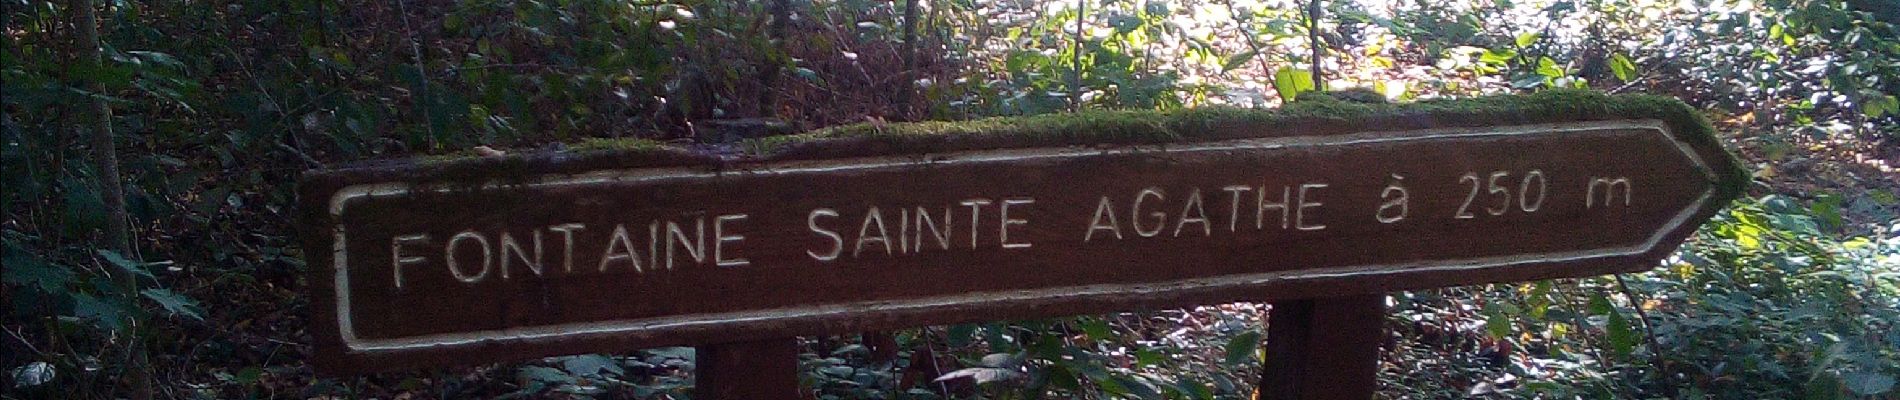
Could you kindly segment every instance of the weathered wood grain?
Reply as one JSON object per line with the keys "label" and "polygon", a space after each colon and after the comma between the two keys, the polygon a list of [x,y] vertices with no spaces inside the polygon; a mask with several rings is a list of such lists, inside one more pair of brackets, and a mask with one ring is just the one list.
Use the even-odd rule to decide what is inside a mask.
{"label": "weathered wood grain", "polygon": [[[469,162],[477,167],[384,166],[313,173],[303,187],[318,363],[323,371],[346,373],[661,346],[743,341],[972,321],[1031,318],[1245,300],[1295,299],[1457,285],[1594,275],[1651,268],[1702,221],[1737,195],[1739,176],[1729,155],[1690,123],[1634,115],[1628,119],[1556,115],[1496,126],[1421,127],[1414,121],[1398,131],[1340,121],[1333,127],[1223,125],[1221,135],[1156,143],[1052,144],[1046,141],[921,151],[856,139],[819,140],[763,156],[719,157],[650,152],[603,164],[600,158]],[[1408,118],[1402,107],[1382,119]]]}

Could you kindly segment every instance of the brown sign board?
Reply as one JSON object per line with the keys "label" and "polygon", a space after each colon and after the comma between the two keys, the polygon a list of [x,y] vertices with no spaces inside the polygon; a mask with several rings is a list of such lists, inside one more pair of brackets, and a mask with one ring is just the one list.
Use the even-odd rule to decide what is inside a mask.
{"label": "brown sign board", "polygon": [[818,138],[744,156],[717,157],[664,149],[628,150],[581,156],[562,153],[429,163],[404,163],[323,171],[306,176],[303,190],[317,361],[321,370],[345,373],[964,322],[1032,318],[1249,300],[1310,298],[1482,283],[1588,276],[1649,269],[1739,191],[1743,174],[1692,114],[1641,108],[1652,103],[1687,110],[1676,101],[1595,97],[1604,107],[1564,113],[1535,113],[1572,106],[1539,97],[1517,97],[1534,109],[1418,112],[1416,106],[1372,105],[1356,119],[1280,114],[1195,125],[1164,119],[1154,124],[1207,127],[1161,139],[1081,136],[1014,140],[1004,133],[938,136],[877,133],[907,126],[869,127],[870,134]]}

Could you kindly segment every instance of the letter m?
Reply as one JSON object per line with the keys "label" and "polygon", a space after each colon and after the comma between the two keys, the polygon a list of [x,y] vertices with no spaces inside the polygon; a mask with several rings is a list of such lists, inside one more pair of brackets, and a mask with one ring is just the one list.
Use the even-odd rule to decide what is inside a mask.
{"label": "letter m", "polygon": [[1593,177],[1589,184],[1586,196],[1586,208],[1593,208],[1597,202],[1600,186],[1602,190],[1601,198],[1604,205],[1608,206],[1614,203],[1615,197],[1620,193],[1623,198],[1623,205],[1628,206],[1631,201],[1632,186],[1629,179],[1625,177],[1610,179],[1599,177]]}

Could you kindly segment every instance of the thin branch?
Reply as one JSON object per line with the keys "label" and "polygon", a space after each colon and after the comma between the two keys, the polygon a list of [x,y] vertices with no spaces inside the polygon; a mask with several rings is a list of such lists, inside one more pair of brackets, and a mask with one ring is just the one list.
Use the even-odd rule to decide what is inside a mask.
{"label": "thin branch", "polygon": [[1076,29],[1074,39],[1072,59],[1073,67],[1073,74],[1071,84],[1071,111],[1079,110],[1081,105],[1082,83],[1082,75],[1083,71],[1082,58],[1085,38],[1084,25],[1087,13],[1087,0],[1077,0]]}
{"label": "thin branch", "polygon": [[416,104],[423,117],[423,125],[428,136],[428,141],[432,150],[439,146],[433,124],[433,119],[428,105],[430,97],[429,92],[430,84],[422,52],[420,48],[420,39],[421,33],[412,27],[406,7],[407,0],[398,0],[399,13],[406,33],[416,35],[411,37],[411,46],[412,54],[415,59],[415,65],[419,83],[419,92],[420,96]]}
{"label": "thin branch", "polygon": [[1227,7],[1230,14],[1230,18],[1234,20],[1239,31],[1254,53],[1254,59],[1260,66],[1263,73],[1269,76],[1274,72],[1266,60],[1265,52],[1254,35],[1248,28],[1248,24],[1241,19],[1238,11],[1233,5],[1231,0],[1227,0],[1222,3]]}
{"label": "thin branch", "polygon": [[[1644,329],[1646,344],[1651,350],[1650,358],[1660,377],[1667,383],[1670,379],[1670,373],[1661,359],[1662,348],[1647,314],[1643,307],[1645,301],[1627,285],[1622,273],[1612,275],[1619,288],[1630,301]],[[1669,391],[1669,395],[1674,396],[1674,386],[1665,383],[1664,387]]]}
{"label": "thin branch", "polygon": [[1308,10],[1308,29],[1311,52],[1312,74],[1314,91],[1325,91],[1325,83],[1322,68],[1322,62],[1324,55],[1324,45],[1321,41],[1319,33],[1319,21],[1323,14],[1322,0],[1310,0]]}
{"label": "thin branch", "polygon": [[[1575,322],[1579,331],[1588,326],[1587,321],[1585,317],[1588,311],[1587,308],[1576,303],[1576,297],[1569,295],[1560,294],[1559,297],[1563,297],[1567,306],[1575,313]],[[1590,350],[1592,354],[1598,361],[1599,365],[1603,365],[1609,361],[1602,353],[1600,343],[1592,343],[1588,334],[1581,335],[1586,347]],[[1570,279],[1571,283],[1576,288],[1578,293],[1567,293],[1570,294],[1579,294],[1583,292],[1580,279]],[[1553,282],[1553,286],[1557,288],[1562,287]]]}

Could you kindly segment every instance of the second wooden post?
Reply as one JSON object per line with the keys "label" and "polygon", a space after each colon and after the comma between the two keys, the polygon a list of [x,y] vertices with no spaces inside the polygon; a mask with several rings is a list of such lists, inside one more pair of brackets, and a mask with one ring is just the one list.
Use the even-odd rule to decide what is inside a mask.
{"label": "second wooden post", "polygon": [[1266,355],[1256,394],[1256,400],[1369,400],[1375,392],[1383,327],[1385,298],[1383,294],[1273,302],[1268,317]]}

